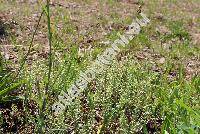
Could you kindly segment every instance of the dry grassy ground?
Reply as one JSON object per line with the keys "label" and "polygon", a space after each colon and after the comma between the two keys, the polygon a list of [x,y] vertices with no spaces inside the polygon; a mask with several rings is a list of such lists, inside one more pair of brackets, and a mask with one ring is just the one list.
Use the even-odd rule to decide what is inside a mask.
{"label": "dry grassy ground", "polygon": [[[25,98],[18,101],[0,101],[0,132],[39,133],[43,132],[46,133],[151,133],[155,132],[160,133],[196,133],[200,132],[199,124],[200,120],[199,110],[200,76],[200,0],[104,0],[100,1],[94,0],[51,0],[50,5],[52,38],[53,64],[52,74],[50,88],[48,95],[44,93],[45,84],[47,80],[48,64],[48,56],[49,52],[47,19],[44,13],[38,26],[38,21],[46,2],[41,0],[20,0],[10,1],[0,0],[0,47],[3,64],[7,70],[13,74],[17,74],[21,70],[16,80],[22,80],[26,81],[13,91],[5,95],[10,96],[14,96],[18,95]],[[55,116],[51,108],[61,90],[67,90],[71,84],[75,81],[79,74],[80,70],[85,70],[90,63],[96,59],[97,55],[104,51],[114,40],[118,38],[117,32],[124,33],[128,26],[137,15],[139,10],[146,14],[151,21],[149,25],[143,28],[140,34],[129,43],[128,47],[124,49],[116,58],[111,68],[105,73],[97,77],[71,106],[67,108],[65,114],[60,116]],[[35,28],[36,33],[33,39],[31,50],[25,60],[25,64],[20,68],[24,56],[28,51]],[[46,108],[42,111],[43,96],[48,96]],[[0,87],[4,84],[1,78]],[[45,116],[41,116],[43,111]]]}

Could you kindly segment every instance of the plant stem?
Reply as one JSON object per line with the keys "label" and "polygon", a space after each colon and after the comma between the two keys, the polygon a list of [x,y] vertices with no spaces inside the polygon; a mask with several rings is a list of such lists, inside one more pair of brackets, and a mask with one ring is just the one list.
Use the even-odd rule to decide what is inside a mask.
{"label": "plant stem", "polygon": [[39,18],[36,26],[32,36],[28,50],[24,57],[23,56],[22,62],[18,70],[16,75],[15,76],[12,82],[10,83],[12,83],[16,80],[19,75],[21,71],[24,66],[25,62],[27,58],[30,53],[33,46],[33,42],[36,34],[37,32],[37,30],[39,26],[40,22],[44,12],[44,10],[42,10],[42,11]]}
{"label": "plant stem", "polygon": [[43,129],[41,128],[44,128],[45,124],[44,118],[45,112],[46,103],[47,101],[49,88],[51,75],[52,69],[52,37],[51,26],[50,11],[50,0],[45,1],[47,2],[46,9],[47,22],[48,32],[48,39],[49,51],[49,55],[48,59],[49,57],[48,71],[47,82],[45,88],[45,93],[42,106],[40,113],[41,124],[40,125],[39,129],[39,133],[43,133]]}
{"label": "plant stem", "polygon": [[46,95],[49,88],[51,74],[52,66],[52,37],[51,26],[50,13],[49,4],[50,0],[47,0],[47,8],[46,6],[47,10],[47,20],[48,30],[48,34],[49,48],[49,67],[48,71],[49,69],[48,74],[47,83],[46,86],[45,91]]}

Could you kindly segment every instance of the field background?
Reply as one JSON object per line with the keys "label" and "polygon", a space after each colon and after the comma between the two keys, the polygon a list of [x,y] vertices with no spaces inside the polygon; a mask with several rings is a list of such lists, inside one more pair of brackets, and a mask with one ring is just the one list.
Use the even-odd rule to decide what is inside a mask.
{"label": "field background", "polygon": [[[196,134],[200,133],[200,34],[200,0],[82,0],[51,0],[47,7],[45,0],[0,0],[0,106],[0,133],[68,133],[81,133],[130,134],[134,133],[141,134],[145,133],[150,134],[157,133],[182,134]],[[58,96],[61,90],[66,91],[78,77],[80,71],[84,71],[95,60],[97,56],[110,46],[113,41],[118,38],[117,33],[123,34],[127,28],[138,15],[139,12],[143,12],[151,21],[147,26],[143,27],[139,34],[118,54],[110,67],[99,75],[90,83],[85,91],[67,107],[64,113],[56,116],[52,108],[53,103],[57,101]],[[42,11],[47,8],[46,12]]]}

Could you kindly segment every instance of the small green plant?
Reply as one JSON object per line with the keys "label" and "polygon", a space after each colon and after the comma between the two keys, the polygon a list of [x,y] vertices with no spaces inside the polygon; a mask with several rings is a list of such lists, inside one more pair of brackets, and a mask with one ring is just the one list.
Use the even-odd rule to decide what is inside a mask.
{"label": "small green plant", "polygon": [[23,81],[17,80],[15,82],[11,83],[9,82],[13,80],[13,74],[8,71],[5,66],[5,62],[1,54],[0,56],[0,102],[2,103],[6,101],[12,101],[17,100],[22,98],[24,97],[14,96],[10,96],[9,93],[13,91],[18,89],[23,83]]}

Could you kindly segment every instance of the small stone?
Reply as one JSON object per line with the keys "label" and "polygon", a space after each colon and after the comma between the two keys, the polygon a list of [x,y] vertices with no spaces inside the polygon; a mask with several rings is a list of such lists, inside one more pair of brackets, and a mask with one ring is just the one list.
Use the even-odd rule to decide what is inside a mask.
{"label": "small stone", "polygon": [[7,60],[11,57],[10,56],[7,52],[5,55],[5,59]]}
{"label": "small stone", "polygon": [[165,62],[165,58],[163,57],[161,58],[160,58],[159,62],[160,64],[164,64]]}

